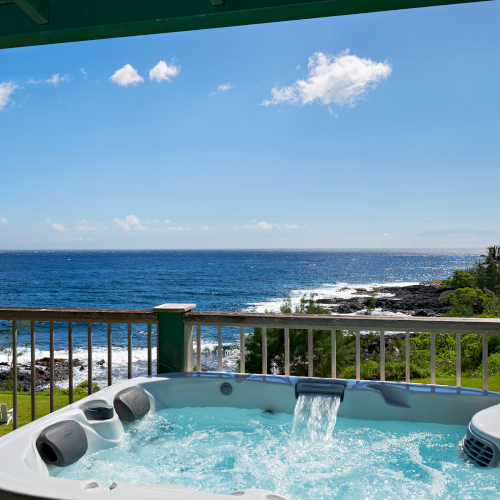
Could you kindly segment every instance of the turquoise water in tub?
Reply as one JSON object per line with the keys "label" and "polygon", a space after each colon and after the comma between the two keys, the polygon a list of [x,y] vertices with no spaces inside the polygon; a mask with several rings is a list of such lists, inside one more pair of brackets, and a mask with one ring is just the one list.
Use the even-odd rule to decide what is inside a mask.
{"label": "turquoise water in tub", "polygon": [[62,470],[58,477],[82,480],[94,480],[103,486],[110,486],[113,482],[175,484],[206,492],[226,494],[240,489],[256,487],[276,492],[292,500],[416,498],[459,499],[500,498],[500,469],[480,469],[463,461],[457,446],[467,427],[446,425],[390,421],[385,422],[336,418],[339,401],[333,398],[300,396],[294,415],[225,407],[166,409],[129,426],[122,445],[85,457],[75,464]]}

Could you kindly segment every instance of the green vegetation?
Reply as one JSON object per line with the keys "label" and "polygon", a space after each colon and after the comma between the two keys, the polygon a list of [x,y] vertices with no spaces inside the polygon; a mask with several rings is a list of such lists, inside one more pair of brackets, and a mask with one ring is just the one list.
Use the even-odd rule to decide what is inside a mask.
{"label": "green vegetation", "polygon": [[[31,420],[31,392],[22,392],[18,394],[18,427],[28,424]],[[44,390],[36,393],[36,413],[38,419],[50,413],[50,394],[48,390]],[[54,393],[55,409],[57,410],[69,404],[68,389],[60,389],[56,387]],[[87,396],[88,381],[85,381],[74,388],[74,402],[75,402]],[[10,409],[13,405],[13,396],[12,391],[0,391],[0,403],[6,403]],[[8,425],[0,425],[0,437],[12,431],[13,429],[12,423]],[[94,382],[92,393],[99,391],[100,387]]]}
{"label": "green vegetation", "polygon": [[500,317],[500,246],[492,246],[487,248],[487,253],[482,256],[485,260],[476,262],[470,269],[454,271],[453,275],[442,282],[443,287],[453,291],[440,299],[443,303],[453,307],[444,315],[450,317],[488,317],[493,318]]}

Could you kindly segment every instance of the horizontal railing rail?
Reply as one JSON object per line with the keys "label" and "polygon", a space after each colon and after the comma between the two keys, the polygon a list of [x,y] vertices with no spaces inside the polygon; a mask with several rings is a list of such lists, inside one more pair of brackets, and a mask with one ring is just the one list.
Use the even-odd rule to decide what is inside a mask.
{"label": "horizontal railing rail", "polygon": [[78,309],[56,308],[35,308],[13,307],[11,308],[0,308],[0,320],[37,321],[71,322],[120,323],[135,323],[152,324],[158,322],[158,314],[151,310],[137,309]]}
{"label": "horizontal railing rail", "polygon": [[359,330],[414,331],[421,331],[441,333],[477,333],[500,334],[500,319],[480,318],[446,318],[406,317],[359,315],[354,316],[348,315],[304,315],[294,314],[207,312],[192,311],[184,314],[184,323],[192,325],[200,324],[204,325],[285,328],[283,327],[323,329],[334,328],[339,330],[346,329]]}

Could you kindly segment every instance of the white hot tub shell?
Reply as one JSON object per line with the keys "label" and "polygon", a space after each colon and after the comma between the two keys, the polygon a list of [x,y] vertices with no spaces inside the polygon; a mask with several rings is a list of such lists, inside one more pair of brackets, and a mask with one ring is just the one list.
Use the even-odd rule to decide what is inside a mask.
{"label": "white hot tub shell", "polygon": [[[342,391],[342,397],[338,417],[374,420],[395,420],[460,425],[469,425],[469,432],[493,444],[497,452],[500,445],[500,426],[493,426],[492,422],[500,419],[500,393],[473,389],[415,384],[301,378],[295,377],[223,374],[217,373],[179,373],[136,378],[114,385],[27,425],[0,439],[0,500],[138,500],[160,499],[165,500],[223,500],[231,496],[277,500],[285,498],[275,493],[253,489],[234,492],[228,495],[211,494],[192,490],[177,485],[143,485],[115,483],[110,487],[102,487],[93,481],[75,481],[56,477],[59,468],[42,460],[36,445],[39,435],[51,425],[64,421],[77,421],[84,430],[88,445],[86,456],[122,443],[125,427],[117,414],[106,420],[89,420],[83,411],[93,404],[113,405],[117,394],[129,387],[139,386],[147,393],[151,413],[166,408],[201,407],[219,407],[254,408],[274,412],[294,413],[298,391],[315,392],[314,384],[320,384],[319,393],[330,384],[333,391]],[[222,384],[229,384],[230,390],[221,389]]]}

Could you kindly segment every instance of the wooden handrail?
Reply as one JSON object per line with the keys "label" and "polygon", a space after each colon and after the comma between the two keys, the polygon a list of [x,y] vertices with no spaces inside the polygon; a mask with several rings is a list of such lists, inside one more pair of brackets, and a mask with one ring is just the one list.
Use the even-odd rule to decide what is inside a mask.
{"label": "wooden handrail", "polygon": [[397,317],[368,316],[358,315],[311,315],[283,314],[200,312],[192,311],[184,314],[184,323],[190,325],[248,327],[256,327],[302,329],[326,329],[349,330],[397,331],[475,334],[500,334],[500,319],[478,318],[457,318]]}
{"label": "wooden handrail", "polygon": [[18,307],[5,308],[0,307],[0,320],[37,321],[72,322],[119,323],[158,323],[158,314],[152,310],[144,309],[81,309],[59,308],[40,308]]}

